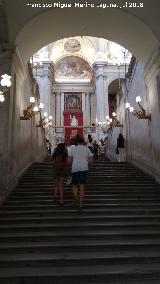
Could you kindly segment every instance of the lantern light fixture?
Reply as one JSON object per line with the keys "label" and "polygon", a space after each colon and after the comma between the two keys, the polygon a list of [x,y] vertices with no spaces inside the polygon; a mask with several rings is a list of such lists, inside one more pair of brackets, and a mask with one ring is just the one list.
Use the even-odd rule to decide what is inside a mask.
{"label": "lantern light fixture", "polygon": [[30,97],[30,101],[31,103],[35,103],[35,97]]}
{"label": "lantern light fixture", "polygon": [[8,93],[9,88],[11,85],[11,76],[10,76],[6,74],[5,74],[1,76],[2,80],[1,78],[0,85],[0,102],[4,102],[5,100],[5,95],[9,94]]}
{"label": "lantern light fixture", "polygon": [[40,103],[39,106],[40,109],[43,109],[44,108],[44,104],[42,103]]}
{"label": "lantern light fixture", "polygon": [[39,110],[38,106],[34,106],[33,111],[34,112],[38,112]]}
{"label": "lantern light fixture", "polygon": [[140,110],[136,110],[131,106],[130,105],[127,101],[126,104],[126,109],[128,110],[135,116],[139,119],[146,119],[151,120],[151,114],[147,114],[147,112],[143,107],[140,102],[141,102],[141,98],[140,96],[136,96],[136,102],[138,103],[139,109]]}
{"label": "lantern light fixture", "polygon": [[2,78],[0,83],[2,85],[0,86],[7,87],[9,88],[11,85],[11,76],[10,76],[6,74],[5,74],[1,76]]}

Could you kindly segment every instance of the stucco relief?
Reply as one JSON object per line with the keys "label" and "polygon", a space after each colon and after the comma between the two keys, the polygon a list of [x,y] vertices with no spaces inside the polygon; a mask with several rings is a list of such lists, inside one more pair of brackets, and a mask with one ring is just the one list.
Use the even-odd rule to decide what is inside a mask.
{"label": "stucco relief", "polygon": [[65,51],[72,53],[74,53],[80,51],[81,47],[81,46],[80,42],[76,39],[74,38],[70,38],[72,39],[69,39],[65,42],[64,47]]}

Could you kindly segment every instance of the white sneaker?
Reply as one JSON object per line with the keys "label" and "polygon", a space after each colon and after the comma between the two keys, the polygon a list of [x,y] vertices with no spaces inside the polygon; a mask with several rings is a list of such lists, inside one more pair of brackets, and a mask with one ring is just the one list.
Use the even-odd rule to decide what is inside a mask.
{"label": "white sneaker", "polygon": [[70,185],[72,181],[72,177],[69,177],[66,182],[66,185]]}

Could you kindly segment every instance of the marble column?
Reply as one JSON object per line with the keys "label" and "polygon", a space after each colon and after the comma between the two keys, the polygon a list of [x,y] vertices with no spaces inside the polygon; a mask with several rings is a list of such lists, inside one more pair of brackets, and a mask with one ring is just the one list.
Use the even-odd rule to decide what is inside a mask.
{"label": "marble column", "polygon": [[51,114],[53,118],[53,125],[57,124],[56,123],[56,93],[52,93],[51,100]]}
{"label": "marble column", "polygon": [[52,93],[51,95],[50,102],[50,115],[52,115],[52,126],[54,126],[50,128],[50,141],[52,146],[56,144],[56,140],[55,129],[54,127],[56,123],[56,93]]}
{"label": "marble column", "polygon": [[83,125],[85,128],[86,124],[86,115],[85,102],[85,93],[82,93],[82,105],[83,119]]}
{"label": "marble column", "polygon": [[91,122],[91,126],[93,122],[94,124],[96,121],[96,117],[94,116],[96,116],[95,101],[95,97],[94,93],[91,93],[90,98],[90,104],[91,116],[91,120],[90,118]]}
{"label": "marble column", "polygon": [[51,82],[48,73],[48,66],[44,66],[39,69],[36,70],[35,77],[39,85],[40,96],[40,100],[43,104],[44,102],[44,112],[47,112],[49,116],[50,114],[51,116],[50,110],[50,106],[51,88]]}
{"label": "marble column", "polygon": [[109,84],[107,78],[108,77],[104,77],[104,93],[105,107],[105,111],[104,109],[105,113],[105,119],[107,115],[108,117],[109,115],[109,110],[108,95],[108,90]]}
{"label": "marble column", "polygon": [[90,93],[86,93],[86,98],[85,96],[86,100],[86,126],[90,126],[90,101],[89,96],[90,98]]}
{"label": "marble column", "polygon": [[64,93],[61,93],[61,125],[63,128],[64,124],[64,118],[63,114],[64,110]]}
{"label": "marble column", "polygon": [[56,126],[59,127],[60,127],[61,115],[61,98],[60,93],[56,93]]}
{"label": "marble column", "polygon": [[100,123],[101,122],[105,120],[105,101],[104,94],[103,77],[103,67],[98,67],[98,68],[97,72],[98,71],[96,75],[96,109],[97,119]]}
{"label": "marble column", "polygon": [[104,75],[104,71],[105,63],[98,63],[94,65],[94,69],[96,76],[96,113],[97,117],[96,117],[99,122],[103,122],[106,118],[106,114],[108,111],[108,96],[106,93],[105,81],[103,80],[106,80]]}

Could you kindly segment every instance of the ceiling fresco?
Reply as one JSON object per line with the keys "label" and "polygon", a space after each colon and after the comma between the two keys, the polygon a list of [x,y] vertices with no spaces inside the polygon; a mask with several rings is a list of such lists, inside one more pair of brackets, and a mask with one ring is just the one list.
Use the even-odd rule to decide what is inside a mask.
{"label": "ceiling fresco", "polygon": [[76,56],[68,56],[64,58],[57,62],[55,69],[55,80],[58,79],[91,79],[93,74],[90,66],[83,58]]}

